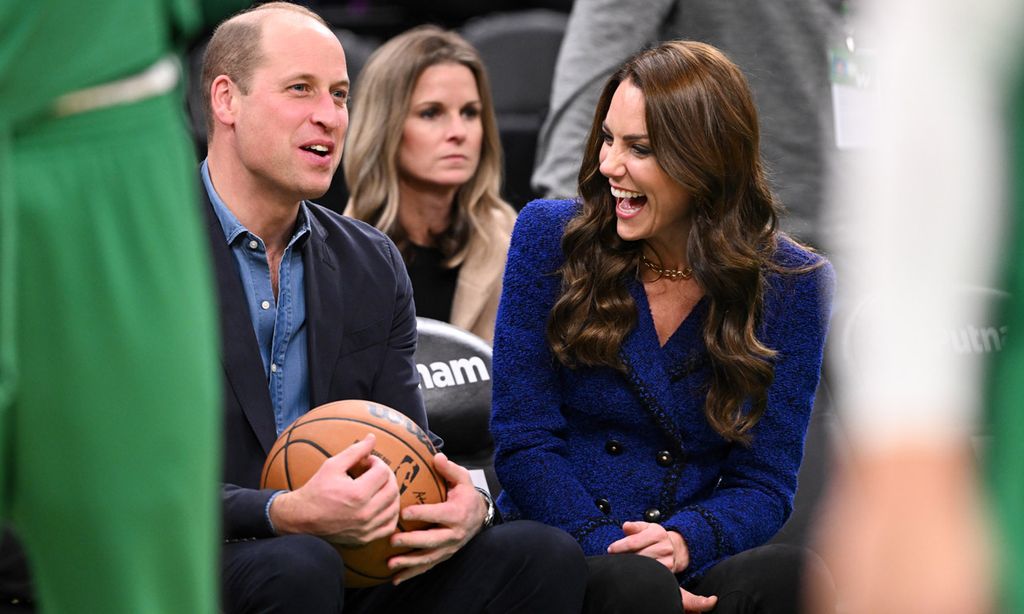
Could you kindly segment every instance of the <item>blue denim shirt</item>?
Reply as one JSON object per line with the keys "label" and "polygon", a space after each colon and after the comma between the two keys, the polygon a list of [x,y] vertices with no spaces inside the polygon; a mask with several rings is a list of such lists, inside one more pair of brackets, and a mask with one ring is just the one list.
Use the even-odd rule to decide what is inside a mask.
{"label": "blue denim shirt", "polygon": [[221,199],[212,185],[206,160],[200,168],[204,184],[237,265],[267,378],[278,435],[293,421],[310,409],[304,270],[301,247],[311,231],[305,203],[301,204],[294,232],[282,257],[279,272],[278,297],[274,297],[265,245],[262,239],[244,227]]}

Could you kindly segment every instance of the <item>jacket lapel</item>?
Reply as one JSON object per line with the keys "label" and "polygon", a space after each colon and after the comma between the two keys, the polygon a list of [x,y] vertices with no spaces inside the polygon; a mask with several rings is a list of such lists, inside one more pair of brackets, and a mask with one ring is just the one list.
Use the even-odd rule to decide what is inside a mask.
{"label": "jacket lapel", "polygon": [[226,242],[223,229],[204,190],[202,190],[207,216],[220,306],[221,331],[223,352],[222,361],[229,386],[264,450],[268,453],[276,438],[276,430],[273,410],[263,366],[236,263]]}
{"label": "jacket lapel", "polygon": [[[648,414],[663,432],[678,445],[680,452],[684,452],[684,441],[692,440],[693,434],[689,430],[686,417],[677,409],[683,405],[673,392],[673,373],[678,370],[678,365],[671,364],[678,358],[673,350],[682,342],[689,347],[703,342],[689,339],[695,332],[699,338],[699,320],[703,311],[703,305],[695,308],[672,336],[664,348],[660,347],[647,300],[642,284],[632,283],[630,290],[638,309],[637,324],[626,338],[620,351],[620,356],[627,368],[627,378],[641,400]],[[700,353],[698,348],[690,353]],[[686,340],[680,338],[680,332]]]}
{"label": "jacket lapel", "polygon": [[307,210],[311,230],[309,239],[303,249],[305,276],[307,339],[310,376],[310,407],[316,407],[329,401],[331,378],[343,335],[344,309],[342,298],[342,277],[338,261],[326,244],[327,232],[309,206]]}

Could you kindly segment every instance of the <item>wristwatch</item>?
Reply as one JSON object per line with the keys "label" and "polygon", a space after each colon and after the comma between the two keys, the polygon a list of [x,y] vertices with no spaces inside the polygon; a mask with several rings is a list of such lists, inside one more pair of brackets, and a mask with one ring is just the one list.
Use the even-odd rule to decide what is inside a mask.
{"label": "wristwatch", "polygon": [[496,524],[496,509],[492,498],[488,492],[480,487],[476,487],[476,489],[482,496],[487,506],[484,519],[482,523],[482,528],[488,528]]}

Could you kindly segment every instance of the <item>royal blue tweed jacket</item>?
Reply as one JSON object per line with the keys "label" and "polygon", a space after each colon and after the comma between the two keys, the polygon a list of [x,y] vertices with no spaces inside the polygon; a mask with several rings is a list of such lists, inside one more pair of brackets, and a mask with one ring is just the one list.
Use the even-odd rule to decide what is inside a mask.
{"label": "royal blue tweed jacket", "polygon": [[[808,273],[782,275],[768,272],[760,339],[777,352],[766,412],[752,432],[751,446],[727,442],[709,426],[702,411],[710,365],[701,332],[707,311],[707,298],[701,300],[664,347],[660,347],[642,284],[631,280],[629,289],[637,304],[638,320],[619,351],[628,373],[608,368],[565,368],[555,362],[544,337],[547,319],[559,290],[560,278],[553,273],[563,261],[560,242],[565,224],[579,208],[573,201],[533,201],[518,216],[508,258],[494,341],[492,430],[496,444],[496,469],[504,490],[497,503],[506,518],[530,518],[564,529],[576,538],[587,555],[604,554],[609,544],[623,537],[622,522],[643,519],[680,532],[689,547],[691,563],[678,580],[690,584],[723,558],[769,541],[790,514],[805,437],[820,372],[834,279],[828,262]],[[774,261],[791,268],[823,259],[782,238]]]}

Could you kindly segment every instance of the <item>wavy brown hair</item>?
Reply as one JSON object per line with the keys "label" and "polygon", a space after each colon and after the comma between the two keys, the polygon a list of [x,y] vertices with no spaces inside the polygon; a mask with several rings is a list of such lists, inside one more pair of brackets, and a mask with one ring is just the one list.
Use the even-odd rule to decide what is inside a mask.
{"label": "wavy brown hair", "polygon": [[643,92],[647,134],[659,166],[691,194],[692,225],[688,236],[680,236],[696,281],[708,297],[709,307],[702,334],[710,356],[711,374],[704,409],[709,424],[725,438],[744,443],[766,408],[768,386],[773,382],[775,353],[758,338],[766,271],[773,268],[779,207],[768,185],[759,152],[758,117],[745,76],[721,51],[704,43],[674,40],[642,52],[627,61],[606,83],[596,109],[579,176],[582,211],[567,224],[562,240],[565,262],[558,271],[562,279],[561,293],[552,310],[547,327],[548,341],[557,360],[571,369],[579,365],[626,368],[618,354],[625,338],[636,324],[636,305],[628,290],[629,280],[637,274],[642,242],[623,241],[616,232],[615,198],[610,194],[608,179],[599,172],[604,120],[614,92],[626,80]]}
{"label": "wavy brown hair", "polygon": [[398,154],[413,92],[420,76],[428,67],[447,63],[464,65],[474,74],[479,95],[483,133],[479,163],[475,173],[457,192],[449,226],[437,239],[439,248],[445,256],[447,266],[454,267],[464,260],[471,235],[488,236],[483,227],[491,210],[510,207],[500,196],[502,174],[502,152],[489,83],[483,62],[475,48],[457,33],[429,25],[414,28],[391,39],[373,53],[360,73],[353,91],[357,99],[352,111],[343,165],[350,196],[344,214],[372,224],[389,235],[405,254],[408,247],[408,237],[398,220],[399,198]]}

